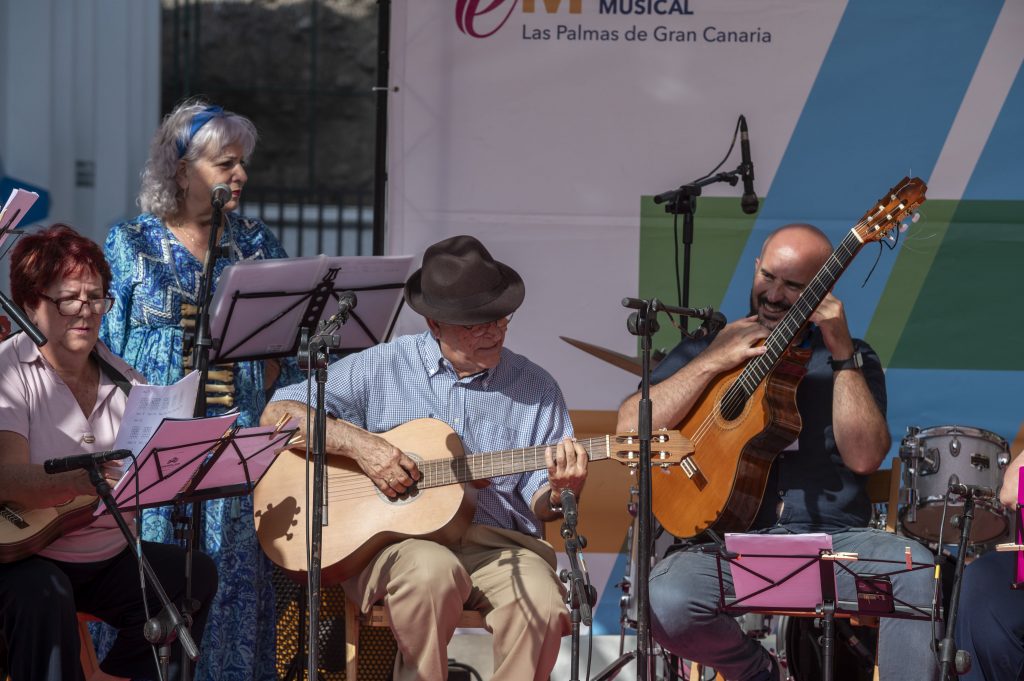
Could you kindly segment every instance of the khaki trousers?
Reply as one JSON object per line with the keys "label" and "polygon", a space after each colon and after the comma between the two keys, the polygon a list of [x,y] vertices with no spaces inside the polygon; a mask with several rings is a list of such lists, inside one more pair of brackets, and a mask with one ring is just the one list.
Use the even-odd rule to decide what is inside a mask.
{"label": "khaki trousers", "polygon": [[359,575],[343,583],[345,594],[366,612],[379,601],[386,607],[398,648],[394,681],[444,681],[447,677],[447,648],[464,608],[481,611],[486,627],[493,635],[494,681],[547,680],[557,658],[562,637],[570,632],[570,620],[563,598],[564,590],[555,573],[555,552],[546,542],[515,531],[473,524],[458,544],[446,547],[431,541],[409,539],[383,549]]}

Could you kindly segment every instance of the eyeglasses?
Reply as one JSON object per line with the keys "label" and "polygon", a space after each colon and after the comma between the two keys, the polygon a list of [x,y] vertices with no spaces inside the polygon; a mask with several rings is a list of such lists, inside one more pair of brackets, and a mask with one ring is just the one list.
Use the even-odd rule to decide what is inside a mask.
{"label": "eyeglasses", "polygon": [[500,329],[505,329],[509,324],[514,314],[509,314],[508,316],[489,322],[471,325],[458,325],[474,337],[481,337],[486,334],[489,329],[494,326]]}
{"label": "eyeglasses", "polygon": [[76,316],[80,314],[84,305],[88,304],[91,310],[95,314],[104,314],[110,310],[113,304],[113,298],[108,296],[91,298],[84,300],[73,297],[67,297],[55,299],[43,294],[38,295],[56,305],[59,314],[63,316]]}

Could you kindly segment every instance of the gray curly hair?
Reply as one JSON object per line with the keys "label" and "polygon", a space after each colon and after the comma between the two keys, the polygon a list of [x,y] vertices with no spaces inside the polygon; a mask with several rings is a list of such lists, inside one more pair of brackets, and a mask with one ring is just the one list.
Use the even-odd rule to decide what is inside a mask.
{"label": "gray curly hair", "polygon": [[213,115],[197,129],[193,131],[193,122],[197,115],[210,112],[212,106],[202,99],[194,98],[182,102],[164,118],[151,143],[149,155],[143,172],[138,202],[141,209],[165,221],[177,215],[184,199],[184,193],[176,181],[180,160],[191,164],[209,152],[218,153],[228,145],[236,144],[241,145],[244,159],[248,160],[254,150],[258,135],[255,126],[248,118],[232,112],[213,109]]}

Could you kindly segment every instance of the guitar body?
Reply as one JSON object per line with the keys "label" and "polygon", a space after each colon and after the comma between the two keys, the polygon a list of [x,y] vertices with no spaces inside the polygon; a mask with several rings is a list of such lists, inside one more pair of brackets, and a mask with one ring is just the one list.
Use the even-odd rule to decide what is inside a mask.
{"label": "guitar body", "polygon": [[[475,510],[476,488],[468,484],[455,484],[416,490],[402,498],[391,499],[382,493],[351,458],[328,455],[326,473],[327,487],[322,549],[322,576],[325,582],[338,582],[358,574],[382,548],[407,538],[429,539],[444,544],[454,543],[468,528]],[[307,537],[304,527],[309,521],[305,500],[307,464],[303,453],[285,449],[276,459],[254,490],[256,528],[260,545],[270,560],[299,579],[307,569]],[[416,419],[379,435],[419,462],[438,459],[453,460],[465,455],[458,435],[443,422],[433,419]],[[313,472],[310,463],[309,480],[312,484]]]}
{"label": "guitar body", "polygon": [[74,498],[57,507],[25,510],[8,503],[0,504],[0,563],[9,563],[24,559],[40,551],[60,536],[89,525],[93,520],[93,512],[98,501],[97,496],[83,495]]}
{"label": "guitar body", "polygon": [[681,538],[693,537],[708,529],[721,533],[747,530],[755,518],[764,494],[769,469],[776,456],[798,436],[802,424],[796,406],[796,392],[811,354],[808,350],[789,348],[769,375],[756,388],[737,417],[727,421],[721,410],[722,398],[743,371],[743,366],[719,376],[705,390],[687,417],[679,426],[680,432],[694,443],[695,451],[691,458],[698,471],[693,477],[687,476],[684,467],[671,467],[652,476],[652,509],[659,522],[672,534]]}

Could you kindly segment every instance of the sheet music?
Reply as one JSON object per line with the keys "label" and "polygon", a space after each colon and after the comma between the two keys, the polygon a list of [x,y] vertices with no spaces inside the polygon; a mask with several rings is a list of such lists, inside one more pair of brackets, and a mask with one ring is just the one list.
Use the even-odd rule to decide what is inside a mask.
{"label": "sheet music", "polygon": [[8,237],[8,233],[11,229],[15,229],[39,197],[37,193],[23,189],[15,188],[0,211],[0,247]]}
{"label": "sheet music", "polygon": [[191,372],[174,384],[168,386],[150,385],[133,385],[128,398],[123,418],[114,443],[114,449],[129,449],[138,456],[164,419],[186,419],[192,417],[194,412],[200,376],[198,372]]}

